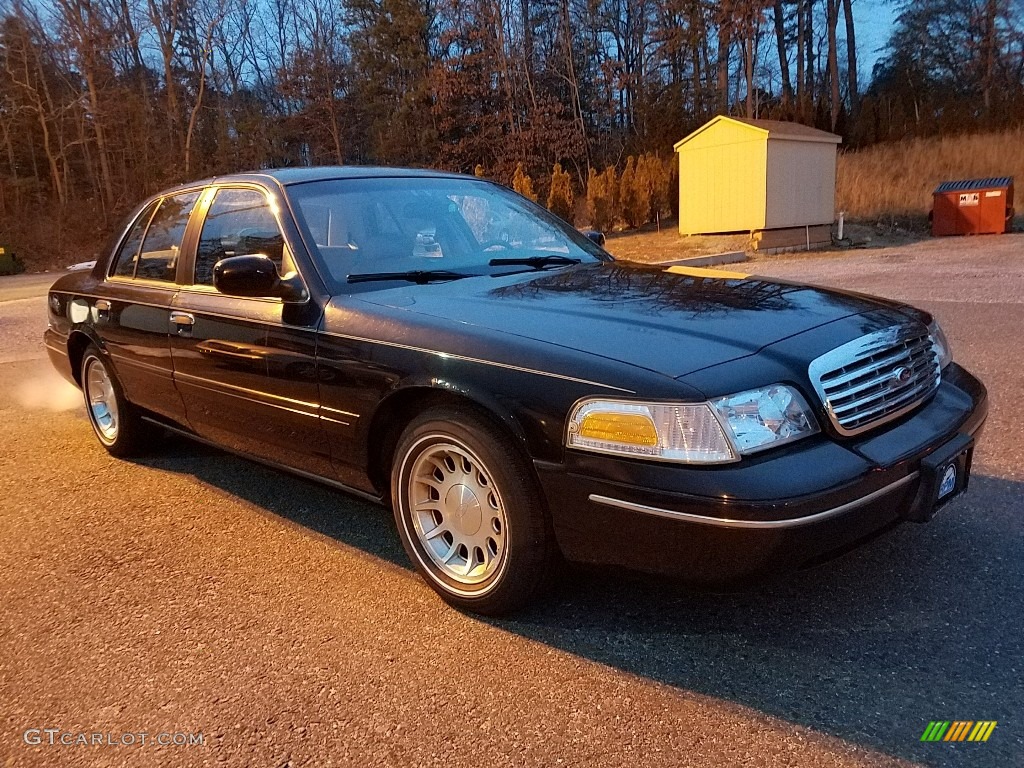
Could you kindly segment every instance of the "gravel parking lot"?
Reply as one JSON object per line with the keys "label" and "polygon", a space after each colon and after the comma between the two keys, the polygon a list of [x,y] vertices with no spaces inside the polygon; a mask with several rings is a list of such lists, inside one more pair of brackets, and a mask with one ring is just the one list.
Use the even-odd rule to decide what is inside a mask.
{"label": "gravel parking lot", "polygon": [[[926,241],[899,248],[766,260],[748,265],[749,271],[906,299],[934,312],[944,324],[956,357],[989,385],[992,411],[976,457],[970,491],[926,526],[908,525],[842,559],[742,594],[694,593],[673,582],[616,572],[567,569],[544,602],[513,620],[490,621],[462,615],[444,606],[408,567],[388,512],[329,489],[170,437],[152,457],[133,464],[111,459],[93,438],[75,392],[49,371],[40,340],[46,309],[37,278],[0,278],[0,416],[6,424],[0,458],[0,766],[228,765],[237,766],[368,765],[744,765],[787,766],[936,765],[1003,766],[1024,764],[1024,452],[1019,405],[1024,399],[1024,235]],[[920,736],[930,720],[996,720],[998,725],[986,743],[921,743]],[[154,743],[196,734],[203,744]],[[102,733],[100,743],[61,745],[69,741]],[[45,729],[61,729],[53,746]]]}

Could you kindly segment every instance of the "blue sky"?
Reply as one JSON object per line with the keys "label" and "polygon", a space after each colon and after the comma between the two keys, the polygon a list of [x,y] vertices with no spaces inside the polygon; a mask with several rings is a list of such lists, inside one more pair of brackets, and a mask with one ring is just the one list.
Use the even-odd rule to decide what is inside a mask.
{"label": "blue sky", "polygon": [[889,0],[854,0],[853,4],[859,63],[858,70],[864,78],[870,78],[872,69],[880,54],[879,49],[883,47],[888,40],[896,14],[894,4]]}

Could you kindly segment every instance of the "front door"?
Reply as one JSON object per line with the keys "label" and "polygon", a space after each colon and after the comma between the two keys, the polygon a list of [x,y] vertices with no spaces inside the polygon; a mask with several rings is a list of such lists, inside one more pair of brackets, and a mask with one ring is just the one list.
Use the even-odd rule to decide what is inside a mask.
{"label": "front door", "polygon": [[213,288],[213,267],[218,260],[236,255],[262,254],[274,260],[283,274],[294,269],[280,229],[264,191],[251,187],[225,187],[217,189],[209,201],[197,246],[191,285],[182,285],[171,306],[171,344],[175,378],[191,428],[201,436],[243,453],[320,475],[331,474],[330,453],[321,429],[316,360],[316,327],[321,311],[311,300],[302,305],[286,304],[277,299],[228,297]]}

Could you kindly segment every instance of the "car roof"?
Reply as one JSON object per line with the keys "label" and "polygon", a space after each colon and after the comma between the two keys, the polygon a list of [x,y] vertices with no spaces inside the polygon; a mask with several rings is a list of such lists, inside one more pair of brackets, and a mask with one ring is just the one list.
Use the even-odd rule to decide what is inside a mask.
{"label": "car roof", "polygon": [[281,168],[250,171],[216,176],[179,185],[173,188],[165,190],[154,196],[163,196],[177,191],[215,184],[221,184],[235,182],[253,182],[266,184],[270,179],[281,186],[317,181],[363,178],[477,178],[469,175],[419,168],[368,166],[349,165],[347,166],[324,166]]}
{"label": "car roof", "polygon": [[460,174],[429,169],[413,168],[370,166],[319,166],[321,167],[275,169],[263,172],[266,175],[270,175],[283,185],[313,181],[356,178],[393,178],[397,177],[430,178],[466,178]]}

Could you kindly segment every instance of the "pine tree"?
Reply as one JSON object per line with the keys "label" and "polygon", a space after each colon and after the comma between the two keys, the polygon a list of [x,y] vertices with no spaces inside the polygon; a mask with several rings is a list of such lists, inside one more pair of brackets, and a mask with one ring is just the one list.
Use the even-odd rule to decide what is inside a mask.
{"label": "pine tree", "polygon": [[539,197],[533,187],[532,179],[524,171],[522,162],[516,164],[516,167],[512,182],[512,187],[514,191],[536,203]]}
{"label": "pine tree", "polygon": [[573,195],[570,176],[558,162],[553,168],[550,190],[547,201],[547,207],[553,213],[569,223],[573,223]]}
{"label": "pine tree", "polygon": [[622,218],[620,198],[620,184],[615,165],[607,167],[603,173],[605,193],[608,201],[608,231],[614,229],[616,222]]}
{"label": "pine tree", "polygon": [[641,226],[650,220],[652,191],[655,181],[652,177],[652,172],[656,175],[656,170],[652,168],[652,159],[657,165],[657,159],[649,155],[641,155],[637,157],[633,182],[634,188],[634,209],[632,213],[633,218],[630,223],[635,227]]}
{"label": "pine tree", "polygon": [[586,194],[587,214],[590,227],[603,232],[609,229],[609,203],[605,183],[605,175],[597,173],[594,168],[589,168]]}
{"label": "pine tree", "polygon": [[645,173],[648,185],[650,200],[650,218],[660,218],[668,216],[671,210],[669,193],[670,175],[669,169],[656,154],[648,153],[643,156],[645,167]]}
{"label": "pine tree", "polygon": [[626,166],[619,181],[619,196],[623,218],[629,227],[637,227],[640,209],[640,195],[637,183],[636,162],[632,155],[627,158]]}
{"label": "pine tree", "polygon": [[593,168],[588,173],[587,196],[587,212],[590,225],[599,231],[606,232],[612,231],[618,221],[624,217],[620,208],[620,189],[622,182],[618,176],[614,166],[608,166],[603,173],[597,173]]}

